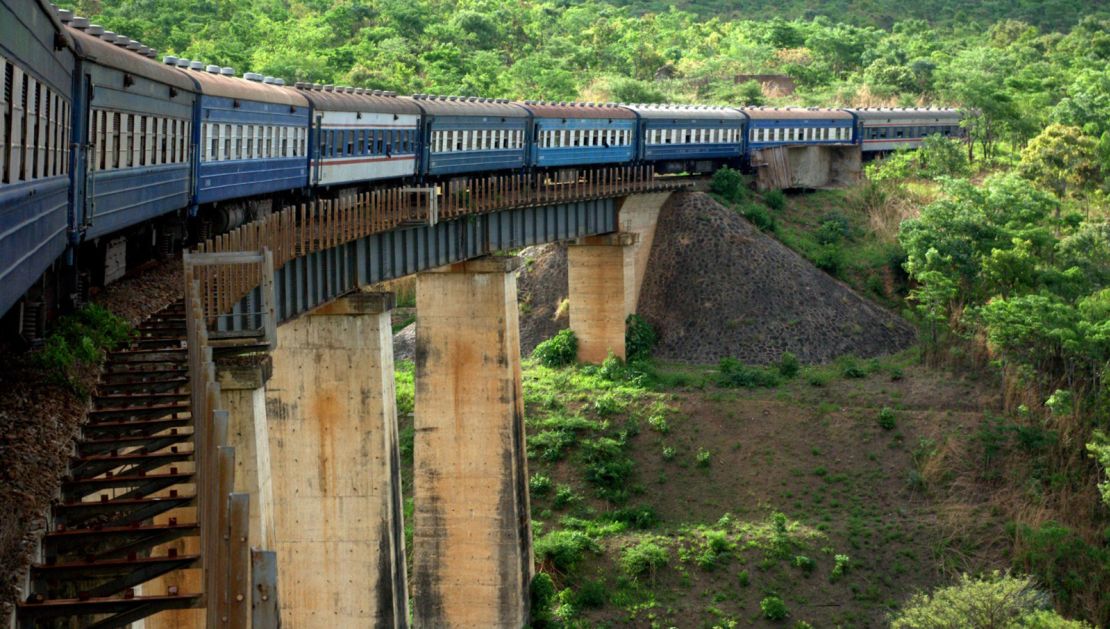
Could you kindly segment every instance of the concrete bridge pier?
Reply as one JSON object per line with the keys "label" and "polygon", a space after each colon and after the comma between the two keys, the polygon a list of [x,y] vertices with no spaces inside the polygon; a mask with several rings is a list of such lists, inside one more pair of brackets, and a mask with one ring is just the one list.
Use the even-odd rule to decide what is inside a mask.
{"label": "concrete bridge pier", "polygon": [[417,286],[416,371],[415,411],[414,622],[418,627],[522,627],[529,620],[529,588],[533,570],[525,443],[516,278],[517,259],[486,257],[419,274]]}
{"label": "concrete bridge pier", "polygon": [[249,494],[249,537],[252,546],[271,550],[274,541],[273,492],[271,470],[269,428],[267,421],[265,384],[271,373],[272,364],[268,356],[243,363],[218,363],[216,374],[223,408],[228,414],[228,441],[236,449],[234,492]]}
{"label": "concrete bridge pier", "polygon": [[636,246],[640,235],[630,232],[619,232],[611,234],[581,238],[568,247],[568,288],[570,328],[574,331],[578,341],[578,359],[587,363],[601,363],[611,353],[622,360],[626,358],[625,336],[626,318],[635,311],[639,285],[636,279]]}
{"label": "concrete bridge pier", "polygon": [[279,595],[283,625],[292,628],[401,627],[409,625],[392,340],[389,311],[392,307],[391,293],[355,293],[278,327],[278,347],[273,353],[273,375],[268,384],[266,402],[273,498],[274,547],[278,555]]}

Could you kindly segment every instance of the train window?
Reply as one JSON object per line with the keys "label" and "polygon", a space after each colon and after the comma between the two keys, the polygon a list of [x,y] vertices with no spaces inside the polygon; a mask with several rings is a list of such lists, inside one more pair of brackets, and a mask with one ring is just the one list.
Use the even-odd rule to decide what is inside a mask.
{"label": "train window", "polygon": [[898,138],[903,138],[905,135],[905,129],[901,127],[897,128],[895,133],[896,133],[895,137]]}

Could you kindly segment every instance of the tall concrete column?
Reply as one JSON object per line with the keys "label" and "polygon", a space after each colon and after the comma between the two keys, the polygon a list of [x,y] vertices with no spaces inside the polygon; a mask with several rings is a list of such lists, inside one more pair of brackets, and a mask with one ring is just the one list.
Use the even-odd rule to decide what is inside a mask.
{"label": "tall concrete column", "polygon": [[248,494],[250,519],[249,540],[253,547],[271,549],[274,538],[273,505],[273,492],[271,472],[269,429],[267,422],[265,384],[271,372],[272,363],[268,356],[252,358],[244,362],[217,363],[217,379],[219,383],[222,406],[228,413],[228,443],[236,449],[234,491]]}
{"label": "tall concrete column", "polygon": [[525,445],[515,270],[519,264],[517,259],[485,258],[418,275],[417,289],[415,425],[414,618],[417,627],[488,628],[525,626],[529,617],[529,588],[533,570]]}
{"label": "tall concrete column", "polygon": [[613,234],[583,238],[568,247],[568,293],[570,326],[578,339],[578,357],[581,362],[600,363],[611,353],[622,360],[626,358],[625,337],[625,324],[627,317],[635,311],[638,288],[635,267],[637,234],[623,232]]}
{"label": "tall concrete column", "polygon": [[273,353],[273,375],[268,383],[266,406],[269,429],[275,539],[278,562],[279,599],[284,626],[291,628],[403,627],[408,625],[407,593],[390,311],[392,295],[360,292],[278,327],[278,348]]}

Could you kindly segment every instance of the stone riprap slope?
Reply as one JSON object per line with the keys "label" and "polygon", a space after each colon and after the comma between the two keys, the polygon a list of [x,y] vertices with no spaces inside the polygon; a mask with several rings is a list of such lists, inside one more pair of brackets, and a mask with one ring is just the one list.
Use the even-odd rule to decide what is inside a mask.
{"label": "stone riprap slope", "polygon": [[792,352],[804,363],[823,363],[845,354],[867,357],[896,352],[914,343],[915,330],[900,317],[868,301],[738,215],[702,192],[675,194],[660,215],[654,244],[639,301],[638,312],[656,328],[660,339],[655,354],[659,358],[704,364],[730,356],[747,363],[763,364],[777,361],[784,352]]}

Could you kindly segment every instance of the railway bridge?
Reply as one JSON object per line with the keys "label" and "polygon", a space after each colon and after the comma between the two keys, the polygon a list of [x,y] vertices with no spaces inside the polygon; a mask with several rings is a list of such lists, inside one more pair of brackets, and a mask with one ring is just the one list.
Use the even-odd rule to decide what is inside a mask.
{"label": "railway bridge", "polygon": [[[182,589],[207,591],[209,622],[250,613],[249,577],[227,529],[229,498],[249,501],[249,544],[276,554],[277,610],[285,627],[400,627],[410,622],[405,552],[412,552],[412,621],[419,627],[520,627],[528,621],[529,587],[533,572],[516,286],[517,259],[497,253],[539,243],[568,240],[570,322],[579,339],[581,360],[599,363],[610,351],[623,358],[625,318],[634,310],[658,212],[677,184],[659,183],[647,168],[600,169],[573,181],[549,181],[526,176],[476,179],[452,191],[394,189],[294,207],[208,242],[185,257],[191,376],[201,537],[176,541],[182,552],[199,552],[205,567],[162,577]],[[374,291],[381,281],[417,275],[414,514],[412,548],[405,549],[391,322],[392,294]],[[203,611],[182,609],[147,619],[147,627],[195,627]]]}

